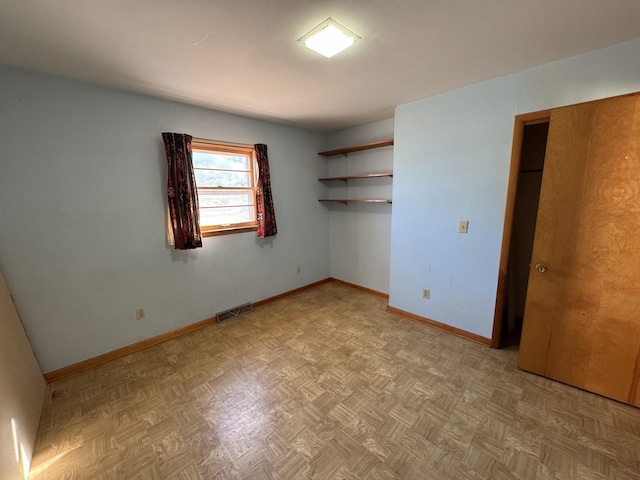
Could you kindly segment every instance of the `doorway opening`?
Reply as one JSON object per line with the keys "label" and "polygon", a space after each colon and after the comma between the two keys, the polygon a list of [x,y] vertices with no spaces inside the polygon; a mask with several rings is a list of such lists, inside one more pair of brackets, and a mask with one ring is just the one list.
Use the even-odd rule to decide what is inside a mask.
{"label": "doorway opening", "polygon": [[538,207],[549,125],[548,121],[524,125],[518,172],[507,272],[507,283],[506,302],[502,321],[501,348],[515,347],[519,345],[524,315],[524,311],[535,231]]}
{"label": "doorway opening", "polygon": [[517,349],[520,343],[531,258],[534,240],[539,198],[543,172],[549,126],[550,110],[516,116],[513,146],[506,207],[496,307],[491,347],[496,348],[506,348]]}

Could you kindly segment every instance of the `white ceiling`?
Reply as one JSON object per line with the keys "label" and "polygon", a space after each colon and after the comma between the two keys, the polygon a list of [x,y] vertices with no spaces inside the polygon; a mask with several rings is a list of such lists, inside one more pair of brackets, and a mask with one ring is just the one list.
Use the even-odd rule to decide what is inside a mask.
{"label": "white ceiling", "polygon": [[[640,36],[640,0],[238,0],[0,0],[0,62],[226,111],[321,130],[332,130],[392,117],[396,105],[533,66],[600,48]],[[296,40],[330,15],[363,38],[351,48],[329,60],[305,48]]]}

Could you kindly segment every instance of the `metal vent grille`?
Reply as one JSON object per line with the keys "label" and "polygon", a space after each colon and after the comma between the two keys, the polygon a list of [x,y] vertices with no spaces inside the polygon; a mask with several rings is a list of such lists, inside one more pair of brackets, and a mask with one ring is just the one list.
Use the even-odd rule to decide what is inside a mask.
{"label": "metal vent grille", "polygon": [[217,313],[216,316],[218,323],[221,323],[232,319],[247,313],[251,312],[253,310],[251,302],[222,312]]}

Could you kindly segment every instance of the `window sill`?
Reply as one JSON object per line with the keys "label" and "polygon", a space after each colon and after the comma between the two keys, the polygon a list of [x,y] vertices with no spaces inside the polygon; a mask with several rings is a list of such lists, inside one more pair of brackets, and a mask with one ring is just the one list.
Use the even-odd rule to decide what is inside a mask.
{"label": "window sill", "polygon": [[218,236],[232,234],[240,233],[253,232],[257,231],[257,226],[250,226],[248,227],[245,226],[241,227],[233,227],[214,230],[206,231],[202,231],[201,234],[202,238],[209,237]]}

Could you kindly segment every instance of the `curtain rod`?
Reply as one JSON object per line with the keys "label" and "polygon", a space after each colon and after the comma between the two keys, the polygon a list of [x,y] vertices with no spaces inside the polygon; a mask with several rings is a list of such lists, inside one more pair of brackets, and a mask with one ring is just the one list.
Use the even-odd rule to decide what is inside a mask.
{"label": "curtain rod", "polygon": [[213,139],[203,138],[193,136],[191,140],[204,143],[212,143],[225,145],[229,145],[247,147],[254,147],[254,144],[249,144],[234,142],[225,141],[221,141]]}

